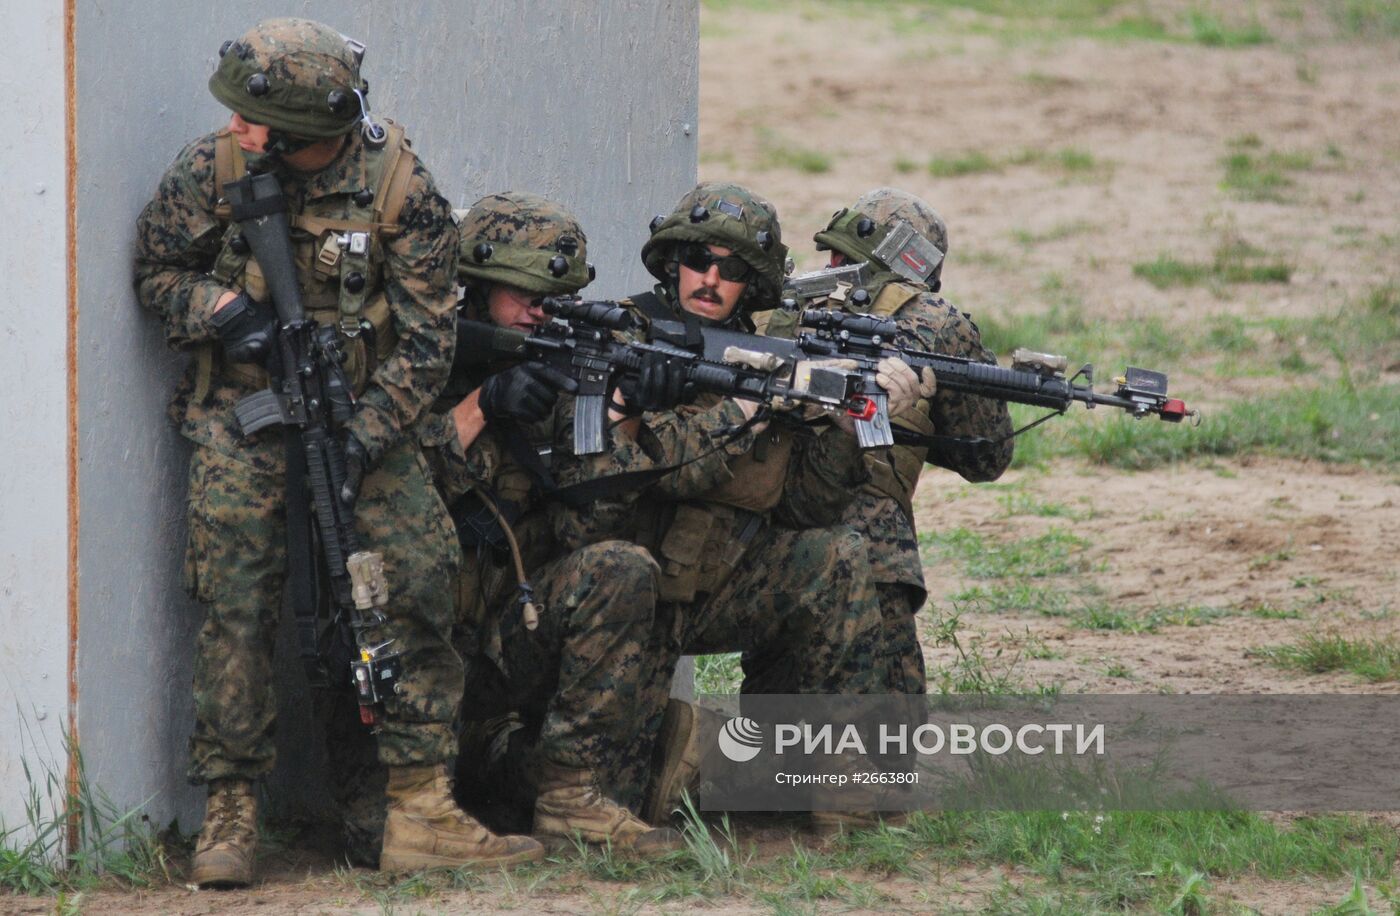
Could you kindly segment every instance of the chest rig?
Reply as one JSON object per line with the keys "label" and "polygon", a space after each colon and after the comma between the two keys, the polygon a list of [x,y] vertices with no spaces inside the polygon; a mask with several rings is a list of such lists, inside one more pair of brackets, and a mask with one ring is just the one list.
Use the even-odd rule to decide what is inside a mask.
{"label": "chest rig", "polygon": [[656,502],[645,505],[639,515],[638,542],[650,549],[661,567],[659,595],[663,600],[688,603],[716,593],[730,578],[751,543],[766,526],[768,513],[780,503],[794,444],[794,432],[776,423],[757,435],[752,449],[730,462],[731,478],[695,500],[676,503]]}
{"label": "chest rig", "polygon": [[[894,499],[912,522],[912,497],[928,449],[920,447],[897,445],[889,449],[870,449],[862,456],[871,479],[861,488],[864,493]],[[879,284],[878,291],[866,312],[881,317],[895,317],[899,311],[922,295],[919,288],[894,280]],[[792,338],[800,331],[798,310],[778,309],[755,316],[759,332],[769,336]],[[928,401],[920,400],[915,407],[896,417],[891,418],[892,425],[926,436],[933,436],[936,430],[930,417],[931,407]],[[826,299],[808,303],[807,307],[835,308],[854,313],[847,296],[851,289],[838,288],[837,293]]]}
{"label": "chest rig", "polygon": [[[382,148],[363,147],[365,185],[311,200],[289,218],[295,261],[307,315],[319,324],[338,328],[346,358],[345,369],[357,395],[363,392],[376,366],[391,352],[397,340],[382,280],[385,243],[401,234],[399,220],[416,160],[401,126],[386,120],[387,138]],[[224,185],[245,175],[246,164],[234,137],[225,130],[215,136],[214,179],[221,196],[214,215],[226,225],[220,251],[210,274],[223,285],[244,290],[253,300],[268,301],[268,289],[260,268],[232,220],[228,204],[221,198]],[[204,399],[215,376],[254,388],[268,385],[267,373],[261,367],[225,361],[216,343],[203,344],[197,352],[195,399]]]}

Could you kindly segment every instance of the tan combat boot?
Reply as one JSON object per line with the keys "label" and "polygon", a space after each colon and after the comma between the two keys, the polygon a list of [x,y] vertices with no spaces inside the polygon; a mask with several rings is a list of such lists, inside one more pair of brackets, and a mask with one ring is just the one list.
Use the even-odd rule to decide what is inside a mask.
{"label": "tan combat boot", "polygon": [[681,847],[682,843],[679,833],[669,827],[653,828],[622,805],[604,795],[597,787],[595,775],[591,770],[566,767],[545,760],[540,765],[534,827],[536,836],[571,839],[577,836],[589,843],[609,845],[615,850],[643,858],[656,857]]}
{"label": "tan combat boot", "polygon": [[386,792],[388,803],[379,868],[384,871],[408,871],[426,868],[477,865],[499,866],[543,860],[544,846],[529,837],[494,834],[458,808],[452,796],[452,786],[444,765],[434,766],[390,767]]}
{"label": "tan combat boot", "polygon": [[653,775],[643,807],[643,818],[653,824],[662,824],[681,806],[683,791],[690,790],[693,795],[703,754],[700,733],[699,708],[683,700],[673,698],[668,700],[654,757]]}
{"label": "tan combat boot", "polygon": [[193,858],[191,879],[198,887],[223,889],[245,887],[252,883],[257,842],[257,806],[252,781],[238,779],[222,779],[210,783],[206,813]]}

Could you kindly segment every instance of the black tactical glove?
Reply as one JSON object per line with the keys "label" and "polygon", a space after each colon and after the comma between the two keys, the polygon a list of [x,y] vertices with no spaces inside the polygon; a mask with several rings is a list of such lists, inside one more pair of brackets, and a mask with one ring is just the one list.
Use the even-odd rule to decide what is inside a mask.
{"label": "black tactical glove", "polygon": [[274,335],[276,330],[276,315],[272,305],[260,303],[248,297],[246,293],[241,293],[215,313],[210,322],[222,343],[225,358],[234,363],[264,363],[272,351]]}
{"label": "black tactical glove", "polygon": [[344,433],[345,477],[339,496],[341,502],[352,518],[363,479],[371,463],[369,452],[361,442],[351,433],[347,431]]}
{"label": "black tactical glove", "polygon": [[510,422],[530,424],[542,421],[550,415],[561,391],[572,393],[577,391],[577,383],[571,378],[550,367],[531,363],[522,363],[491,376],[481,385],[478,405],[488,424]]}
{"label": "black tactical glove", "polygon": [[687,385],[689,366],[684,360],[672,358],[663,353],[647,352],[643,354],[637,380],[625,379],[619,385],[628,406],[644,412],[668,410],[693,398],[693,386]]}

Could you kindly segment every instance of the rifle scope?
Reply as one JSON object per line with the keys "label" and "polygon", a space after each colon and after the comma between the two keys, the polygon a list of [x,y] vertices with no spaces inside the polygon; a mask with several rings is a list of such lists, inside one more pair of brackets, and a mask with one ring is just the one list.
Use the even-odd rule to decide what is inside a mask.
{"label": "rifle scope", "polygon": [[569,321],[620,331],[630,330],[636,326],[636,321],[630,312],[612,302],[604,301],[584,301],[574,297],[548,297],[543,300],[543,309],[547,314]]}
{"label": "rifle scope", "polygon": [[802,326],[817,330],[838,333],[844,332],[852,337],[879,337],[891,341],[897,333],[897,323],[892,319],[863,314],[855,314],[834,310],[819,309],[803,312],[800,321]]}

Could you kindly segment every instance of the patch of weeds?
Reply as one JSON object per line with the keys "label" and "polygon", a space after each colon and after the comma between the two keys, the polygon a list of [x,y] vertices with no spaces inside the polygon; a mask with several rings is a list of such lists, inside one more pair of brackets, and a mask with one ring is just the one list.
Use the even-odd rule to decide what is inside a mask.
{"label": "patch of weeds", "polygon": [[1038,578],[1085,572],[1090,566],[1082,555],[1089,542],[1063,528],[1053,528],[1041,535],[1000,543],[989,544],[981,535],[964,528],[921,534],[920,541],[935,548],[942,556],[961,560],[964,565],[964,574],[972,578]]}
{"label": "patch of weeds", "polygon": [[[25,716],[20,713],[20,763],[24,778],[23,821],[13,826],[0,821],[0,889],[22,894],[80,895],[108,880],[139,888],[171,879],[165,846],[140,810],[144,805],[124,811],[89,780],[80,749],[63,735],[64,754],[54,755],[36,740]],[[46,762],[73,758],[77,779],[70,789],[65,773]],[[70,828],[76,831],[76,845],[67,849]],[[41,771],[31,767],[31,760],[44,760]]]}
{"label": "patch of weeds", "polygon": [[832,164],[831,157],[822,152],[805,148],[794,144],[769,128],[759,128],[760,155],[759,166],[765,169],[790,169],[809,174],[820,174],[830,171]]}
{"label": "patch of weeds", "polygon": [[893,167],[898,174],[908,174],[912,173],[918,169],[918,163],[905,157],[901,156],[896,158]]}
{"label": "patch of weeds", "polygon": [[1241,199],[1255,201],[1287,202],[1286,192],[1294,186],[1293,180],[1284,173],[1290,171],[1306,171],[1314,165],[1314,156],[1304,152],[1280,152],[1254,153],[1238,147],[1221,160],[1225,173],[1220,187],[1232,192]]}
{"label": "patch of weeds", "polygon": [[1274,283],[1288,283],[1293,273],[1292,265],[1279,261],[1262,261],[1263,251],[1240,241],[1228,241],[1217,248],[1210,263],[1182,261],[1167,253],[1160,254],[1154,262],[1141,262],[1134,265],[1133,273],[1159,289],[1207,284]]}
{"label": "patch of weeds", "polygon": [[1065,654],[1050,647],[1044,639],[1033,635],[1028,631],[1022,641],[1022,651],[1025,658],[1036,660],[1057,660],[1065,658]]}
{"label": "patch of weeds", "polygon": [[1285,562],[1293,558],[1293,551],[1288,548],[1283,548],[1265,553],[1251,559],[1248,565],[1248,569],[1255,570],[1267,568],[1279,563]]}
{"label": "patch of weeds", "polygon": [[1111,607],[1105,604],[1096,603],[1084,606],[1071,616],[1071,625],[1081,629],[1111,631],[1132,634],[1155,633],[1160,621],[1149,615],[1144,615],[1132,610]]}
{"label": "patch of weeds", "polygon": [[1328,13],[1337,24],[1343,33],[1371,39],[1393,38],[1400,35],[1400,7],[1391,0],[1324,0],[1324,5]]}
{"label": "patch of weeds", "polygon": [[[1400,411],[1395,411],[1400,386],[1353,387],[1342,381],[1231,402],[1219,410],[1206,413],[1199,426],[1162,423],[1149,418],[1139,422],[1127,416],[1078,411],[1071,417],[1062,417],[1017,439],[1018,452],[1027,438],[1036,437],[1036,457],[1042,462],[1059,455],[1076,455],[1097,463],[1138,471],[1177,461],[1254,454],[1269,454],[1326,461],[1389,466],[1400,462],[1394,443],[1400,440]],[[1034,410],[1013,410],[1013,419],[1038,416]]]}
{"label": "patch of weeds", "polygon": [[1099,231],[1101,227],[1096,224],[1086,220],[1074,220],[1056,224],[1040,232],[1018,229],[1011,233],[1013,239],[1025,247],[1031,247],[1040,244],[1057,241],[1075,236]]}
{"label": "patch of weeds", "polygon": [[740,661],[740,653],[700,655],[696,657],[695,678],[695,689],[697,694],[729,695],[737,694],[743,677]]}
{"label": "patch of weeds", "polygon": [[1246,608],[1247,613],[1257,618],[1275,620],[1286,620],[1301,619],[1303,615],[1297,608],[1281,608],[1265,602],[1259,602]]}
{"label": "patch of weeds", "polygon": [[702,887],[712,892],[729,893],[740,883],[742,870],[752,862],[751,854],[741,853],[733,827],[727,814],[723,815],[718,825],[712,830],[699,813],[688,792],[682,797],[681,816],[681,831],[684,847],[676,862],[693,873]]}
{"label": "patch of weeds", "polygon": [[1056,304],[1043,313],[1016,315],[1003,319],[991,314],[983,314],[977,319],[982,343],[995,353],[1009,354],[1019,346],[1039,350],[1065,345],[1091,333],[1095,330],[1078,305]]}
{"label": "patch of weeds", "polygon": [[956,602],[973,612],[994,614],[1007,612],[1034,613],[1049,617],[1065,616],[1070,610],[1071,596],[1063,590],[1031,586],[1026,583],[1016,583],[1007,585],[976,586],[949,596],[949,600]]}
{"label": "patch of weeds", "polygon": [[1022,82],[1033,87],[1047,90],[1069,88],[1076,85],[1076,81],[1072,79],[1045,73],[1040,71],[1030,71],[1017,77]]}
{"label": "patch of weeds", "polygon": [[1021,650],[1009,653],[999,646],[990,656],[983,652],[981,638],[964,642],[960,635],[961,615],[957,611],[939,617],[933,636],[935,647],[951,647],[957,655],[950,665],[930,665],[928,673],[929,692],[943,695],[956,694],[1031,694],[1052,695],[1058,693],[1058,685],[1026,685],[1016,673],[1022,658]]}
{"label": "patch of weeds", "polygon": [[1105,170],[1107,165],[1099,161],[1088,151],[1080,148],[1042,149],[1026,147],[1007,157],[1006,161],[1008,165],[1024,166],[1029,165],[1074,176],[1080,176]]}
{"label": "patch of weeds", "polygon": [[1357,872],[1370,881],[1390,877],[1400,837],[1385,823],[1338,815],[1299,818],[1286,826],[1278,826],[1251,812],[1223,810],[1125,811],[1110,812],[1096,824],[1089,812],[1021,811],[950,811],[935,815],[913,814],[908,827],[918,845],[947,862],[1007,863],[1057,881],[1071,877],[1074,871],[1098,875],[1120,874],[1134,877],[1133,892],[1160,899],[1160,910],[1186,885],[1179,872],[1165,863],[1220,878],[1250,875],[1279,879],[1307,876],[1335,877]]}
{"label": "patch of weeds", "polygon": [[1211,47],[1237,48],[1257,45],[1269,42],[1271,37],[1258,21],[1239,28],[1229,27],[1213,14],[1199,10],[1193,10],[1188,13],[1187,22],[1192,38],[1196,43]]}
{"label": "patch of weeds", "polygon": [[932,157],[926,166],[929,174],[935,177],[959,177],[967,175],[999,171],[1001,167],[994,158],[981,151],[972,151],[949,157]]}
{"label": "patch of weeds", "polygon": [[1074,521],[1090,520],[1094,514],[1092,508],[1079,510],[1062,503],[1042,501],[1033,495],[1018,491],[1008,491],[998,496],[997,501],[1002,507],[1002,517],[1011,517],[1021,515],[1052,518],[1064,518]]}
{"label": "patch of weeds", "polygon": [[1350,890],[1335,905],[1324,907],[1317,911],[1317,916],[1380,916],[1379,911],[1372,909],[1364,889],[1360,874],[1353,874],[1353,884]]}
{"label": "patch of weeds", "polygon": [[1172,863],[1170,871],[1178,883],[1178,889],[1166,909],[1167,913],[1179,916],[1203,916],[1209,909],[1207,896],[1208,882],[1204,873],[1184,866],[1180,863]]}
{"label": "patch of weeds", "polygon": [[1154,365],[1175,362],[1185,353],[1188,343],[1181,332],[1180,324],[1168,322],[1156,316],[1150,316],[1132,323],[1128,337],[1128,345],[1134,360],[1150,361]]}
{"label": "patch of weeds", "polygon": [[1106,677],[1119,679],[1130,680],[1134,679],[1134,675],[1127,665],[1119,661],[1113,661],[1106,665],[1103,672]]}
{"label": "patch of weeds", "polygon": [[1210,321],[1204,344],[1209,350],[1235,355],[1255,352],[1258,348],[1258,344],[1248,333],[1243,319],[1233,316],[1217,316]]}
{"label": "patch of weeds", "polygon": [[1400,680],[1400,645],[1389,639],[1349,639],[1338,634],[1309,634],[1294,643],[1253,649],[1249,654],[1266,660],[1279,667],[1311,673],[1326,673],[1336,671],[1344,671],[1355,674],[1370,682],[1379,682]]}

